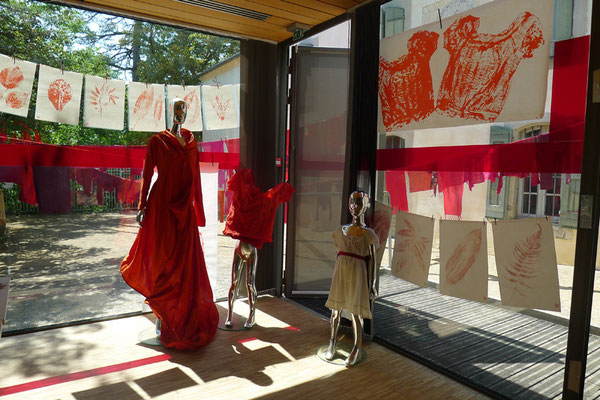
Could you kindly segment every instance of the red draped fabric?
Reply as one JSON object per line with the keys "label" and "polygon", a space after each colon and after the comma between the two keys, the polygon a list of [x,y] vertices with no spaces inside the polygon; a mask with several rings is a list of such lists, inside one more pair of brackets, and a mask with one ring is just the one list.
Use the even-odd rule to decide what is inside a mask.
{"label": "red draped fabric", "polygon": [[[130,251],[121,264],[121,272],[126,282],[137,291],[146,297],[146,301],[157,316],[162,320],[161,341],[165,346],[180,349],[195,348],[209,343],[215,335],[219,316],[215,305],[207,273],[197,226],[205,223],[201,194],[197,144],[188,130],[183,132],[188,139],[184,148],[168,130],[152,136],[148,144],[144,166],[140,206],[146,210],[144,220]],[[148,197],[149,187],[155,166],[158,171],[158,177]]]}

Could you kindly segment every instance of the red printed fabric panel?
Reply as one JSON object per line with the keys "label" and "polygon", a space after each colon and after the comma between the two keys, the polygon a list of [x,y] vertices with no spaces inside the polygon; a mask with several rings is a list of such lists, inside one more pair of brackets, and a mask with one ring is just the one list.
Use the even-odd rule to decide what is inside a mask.
{"label": "red printed fabric panel", "polygon": [[546,95],[553,6],[552,0],[531,0],[526,2],[514,0],[499,0],[442,20],[443,29],[440,33],[440,23],[436,22],[383,39],[380,43],[379,93],[381,118],[378,130],[390,132],[406,129],[436,128],[480,123],[534,119],[543,116]]}

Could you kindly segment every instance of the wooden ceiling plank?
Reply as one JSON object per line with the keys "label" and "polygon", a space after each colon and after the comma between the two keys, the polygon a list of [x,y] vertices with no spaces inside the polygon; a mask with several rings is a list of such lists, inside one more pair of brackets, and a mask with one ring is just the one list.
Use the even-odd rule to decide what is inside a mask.
{"label": "wooden ceiling plank", "polygon": [[179,13],[170,8],[143,5],[138,2],[128,2],[126,3],[121,0],[88,0],[88,3],[96,3],[100,5],[106,5],[118,10],[130,11],[158,19],[165,18],[175,23],[180,22],[196,26],[201,30],[204,26],[207,30],[212,28],[224,31],[224,35],[228,32],[255,37],[278,42],[282,41],[292,36],[291,32],[283,31],[279,32],[275,31],[257,28],[250,26],[237,24],[223,20],[212,18],[195,19],[188,17],[188,14]]}
{"label": "wooden ceiling plank", "polygon": [[260,4],[269,7],[273,9],[284,10],[291,12],[299,16],[300,15],[317,19],[321,23],[326,21],[332,18],[331,14],[326,13],[288,2],[284,0],[250,0],[251,3]]}
{"label": "wooden ceiling plank", "polygon": [[332,17],[334,17],[347,12],[347,9],[338,7],[327,3],[316,0],[284,0],[285,2],[290,3],[311,9],[329,14]]}
{"label": "wooden ceiling plank", "polygon": [[298,14],[284,8],[275,8],[249,0],[217,0],[222,3],[247,9],[286,19],[288,19],[293,22],[299,22],[313,27],[324,21],[321,19]]}
{"label": "wooden ceiling plank", "polygon": [[293,23],[294,21],[288,19],[272,16],[268,18],[264,21],[274,25],[280,26],[282,27],[286,27]]}
{"label": "wooden ceiling plank", "polygon": [[318,0],[318,1],[332,5],[343,8],[347,10],[361,3],[361,1],[349,0]]}

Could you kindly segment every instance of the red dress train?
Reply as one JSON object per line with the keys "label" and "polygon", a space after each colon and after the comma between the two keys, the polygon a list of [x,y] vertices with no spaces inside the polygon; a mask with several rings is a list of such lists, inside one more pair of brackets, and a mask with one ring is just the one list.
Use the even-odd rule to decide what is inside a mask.
{"label": "red dress train", "polygon": [[[127,284],[146,297],[146,301],[162,323],[161,340],[165,346],[180,349],[189,349],[208,344],[215,335],[219,319],[208,277],[197,226],[205,226],[205,219],[202,203],[197,144],[189,131],[182,129],[182,134],[186,139],[186,145],[182,146],[174,136],[165,131],[152,136],[147,147],[139,209],[146,207],[144,220],[130,251],[121,264],[121,273]],[[147,200],[148,191],[155,166],[158,172],[158,177]]]}

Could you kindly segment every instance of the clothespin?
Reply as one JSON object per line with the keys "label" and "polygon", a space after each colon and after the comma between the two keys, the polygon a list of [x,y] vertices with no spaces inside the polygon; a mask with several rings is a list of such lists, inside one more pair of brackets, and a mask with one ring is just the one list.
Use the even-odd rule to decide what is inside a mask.
{"label": "clothespin", "polygon": [[108,81],[109,70],[109,66],[108,68],[107,66],[105,76],[105,80]]}
{"label": "clothespin", "polygon": [[64,74],[64,60],[61,59],[61,72],[63,76]]}
{"label": "clothespin", "polygon": [[443,30],[442,22],[441,13],[440,9],[438,7],[437,11],[438,9],[438,17],[441,31],[442,30]]}
{"label": "clothespin", "polygon": [[496,225],[497,224],[497,220],[494,216],[494,224]]}
{"label": "clothespin", "polygon": [[185,91],[185,85],[186,87],[185,81],[186,80],[182,79],[182,86]]}
{"label": "clothespin", "polygon": [[148,87],[148,82],[145,83],[146,87],[147,89]]}
{"label": "clothespin", "polygon": [[483,224],[485,227],[486,223],[485,218],[483,218]]}

